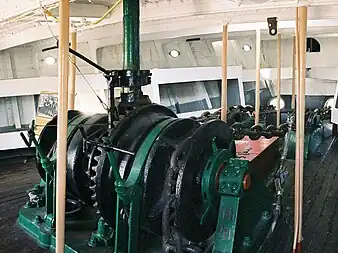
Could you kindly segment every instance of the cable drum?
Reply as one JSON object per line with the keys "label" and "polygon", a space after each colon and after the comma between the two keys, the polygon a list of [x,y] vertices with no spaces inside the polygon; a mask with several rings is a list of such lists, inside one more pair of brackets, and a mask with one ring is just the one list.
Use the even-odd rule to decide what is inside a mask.
{"label": "cable drum", "polygon": [[[177,116],[169,109],[163,106],[151,104],[139,108],[130,112],[117,124],[108,137],[111,145],[121,149],[136,153],[143,141],[155,126],[162,121],[169,118],[177,118]],[[116,193],[114,187],[113,188],[114,182],[113,173],[112,173],[106,151],[101,149],[101,154],[96,157],[98,164],[93,172],[94,176],[90,179],[94,182],[92,188],[95,193],[94,195],[94,199],[97,203],[98,210],[108,224],[114,227],[115,221],[115,213],[111,210],[115,210],[116,198]],[[128,177],[134,160],[134,156],[119,152],[115,152],[116,161],[122,178],[125,179]]]}
{"label": "cable drum", "polygon": [[148,155],[144,170],[143,179],[144,190],[143,193],[143,210],[145,217],[146,227],[151,231],[158,234],[161,234],[161,222],[163,209],[166,204],[166,200],[164,197],[164,190],[165,178],[169,168],[170,168],[170,159],[172,154],[180,143],[194,132],[198,128],[199,123],[191,119],[178,119],[167,126],[159,136],[153,145]]}
{"label": "cable drum", "polygon": [[[38,141],[41,147],[45,154],[46,155],[50,153],[57,139],[57,115],[56,115],[48,122],[42,130],[40,134],[39,139]],[[42,180],[45,180],[46,175],[41,163],[39,154],[37,152],[36,157],[36,163],[38,172]],[[72,124],[70,123],[77,117],[81,115],[84,115],[79,111],[73,110],[69,110],[68,113],[68,124]]]}

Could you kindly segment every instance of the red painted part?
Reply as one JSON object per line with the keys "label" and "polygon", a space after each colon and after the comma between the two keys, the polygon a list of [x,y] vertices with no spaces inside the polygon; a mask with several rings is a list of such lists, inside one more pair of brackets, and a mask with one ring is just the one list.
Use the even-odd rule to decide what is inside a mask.
{"label": "red painted part", "polygon": [[262,137],[258,140],[255,141],[250,139],[247,135],[242,140],[236,141],[236,149],[237,157],[244,160],[248,160],[250,162],[254,160],[256,158],[263,152],[271,145],[275,143],[278,139],[278,137],[274,137],[270,139],[265,139],[267,138]]}
{"label": "red painted part", "polygon": [[298,242],[296,246],[296,253],[301,253],[302,249],[302,243],[300,242]]}
{"label": "red painted part", "polygon": [[219,167],[216,175],[215,184],[215,190],[218,191],[219,189],[219,179],[221,174],[224,170],[225,166],[226,167],[224,163],[222,163]]}

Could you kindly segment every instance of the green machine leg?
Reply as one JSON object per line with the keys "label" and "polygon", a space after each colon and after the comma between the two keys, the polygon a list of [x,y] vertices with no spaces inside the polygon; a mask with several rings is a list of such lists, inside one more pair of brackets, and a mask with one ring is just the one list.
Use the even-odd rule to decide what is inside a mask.
{"label": "green machine leg", "polygon": [[[291,131],[290,133],[289,140],[288,153],[287,158],[290,159],[295,159],[296,145],[296,133],[295,131]],[[309,151],[309,146],[311,135],[308,133],[306,133],[304,137],[304,159],[308,159]]]}
{"label": "green machine leg", "polygon": [[213,251],[213,253],[231,253],[233,252],[235,237],[237,218],[239,207],[240,197],[242,190],[242,179],[245,173],[248,169],[248,161],[235,159],[231,158],[228,164],[220,177],[219,186],[219,192],[221,199],[219,210],[218,219],[215,236]]}
{"label": "green machine leg", "polygon": [[[109,151],[108,156],[115,180],[115,190],[117,194],[116,220],[115,237],[115,247],[114,252],[117,253],[122,252],[135,253],[138,251],[139,243],[139,230],[141,221],[140,214],[140,210],[142,191],[141,181],[143,176],[143,169],[150,150],[160,133],[170,124],[176,120],[176,118],[170,118],[159,123],[148,135],[146,139],[145,139],[135,155],[134,161],[128,178],[124,181],[120,176],[118,167],[115,158],[115,151]],[[128,227],[128,231],[124,231],[125,229],[121,215],[121,208],[123,207],[129,210]],[[128,233],[128,238],[123,237]]]}

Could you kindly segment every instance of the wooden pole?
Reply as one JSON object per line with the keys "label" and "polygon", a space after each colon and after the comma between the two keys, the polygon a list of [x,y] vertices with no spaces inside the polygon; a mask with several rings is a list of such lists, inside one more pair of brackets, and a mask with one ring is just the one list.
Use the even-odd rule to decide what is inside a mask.
{"label": "wooden pole", "polygon": [[228,42],[228,25],[226,24],[227,25],[223,25],[223,33],[222,38],[223,42],[222,59],[222,89],[221,93],[222,98],[221,103],[221,120],[227,122],[227,108],[228,110],[227,103],[227,62]]}
{"label": "wooden pole", "polygon": [[256,83],[255,102],[255,125],[258,125],[259,123],[260,111],[260,54],[261,40],[260,31],[258,28],[256,31]]}
{"label": "wooden pole", "polygon": [[291,109],[295,110],[295,99],[296,81],[296,36],[293,36],[293,45],[292,54],[293,58],[292,69],[292,94]]}
{"label": "wooden pole", "polygon": [[[75,103],[75,99],[76,79],[76,69],[75,65],[76,63],[76,59],[75,55],[71,54],[70,57],[70,79],[69,92],[68,103],[68,107],[70,110],[74,110]],[[72,32],[71,35],[71,48],[76,51],[77,47],[77,34],[76,32]]]}
{"label": "wooden pole", "polygon": [[294,202],[295,200],[294,207],[294,234],[293,249],[293,253],[295,253],[296,252],[298,236],[299,220],[299,151],[299,125],[300,121],[299,114],[299,105],[298,107],[299,99],[299,70],[300,72],[299,63],[299,10],[297,6],[296,11],[296,20],[295,24],[296,28],[295,34],[296,46],[296,59],[297,79],[296,83],[297,95],[296,118],[296,139],[295,162],[295,193]]}
{"label": "wooden pole", "polygon": [[56,253],[63,253],[65,249],[65,209],[66,187],[66,154],[67,142],[66,135],[67,137],[68,99],[68,83],[69,61],[68,57],[69,53],[69,0],[60,0],[59,3],[59,57],[58,75],[59,77],[58,98],[57,137],[57,151],[56,186]]}
{"label": "wooden pole", "polygon": [[299,21],[299,37],[300,71],[300,87],[299,92],[300,122],[300,126],[299,133],[300,137],[299,154],[300,157],[299,170],[300,177],[299,182],[300,182],[299,187],[299,217],[298,240],[298,247],[300,252],[302,240],[302,221],[303,215],[302,217],[303,209],[303,181],[304,159],[304,148],[305,126],[304,122],[305,118],[305,101],[306,79],[306,52],[307,30],[307,17],[308,11],[307,6],[301,6],[299,16],[300,20]]}
{"label": "wooden pole", "polygon": [[277,51],[278,55],[277,60],[277,116],[276,123],[278,127],[280,124],[281,112],[280,108],[281,94],[281,35],[279,32],[277,40]]}

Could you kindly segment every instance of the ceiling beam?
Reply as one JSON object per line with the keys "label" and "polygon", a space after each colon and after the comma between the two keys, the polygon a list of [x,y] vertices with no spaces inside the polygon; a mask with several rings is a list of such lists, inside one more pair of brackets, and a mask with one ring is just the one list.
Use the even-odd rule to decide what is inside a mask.
{"label": "ceiling beam", "polygon": [[[70,3],[70,16],[72,17],[76,17],[95,18],[101,18],[103,15],[109,8],[103,5],[95,4],[88,4],[78,3],[74,2],[76,3]],[[54,16],[58,17],[59,15],[59,8],[54,8],[51,12]],[[111,17],[108,14],[107,18]]]}
{"label": "ceiling beam", "polygon": [[[39,0],[1,0],[0,3],[0,22],[3,21],[7,20],[26,13],[32,12],[39,9],[40,5]],[[40,0],[42,6],[49,6],[55,4],[56,4],[60,1],[58,0]]]}
{"label": "ceiling beam", "polygon": [[[253,31],[259,28],[267,31],[266,17],[277,16],[279,20],[278,25],[279,28],[292,29],[294,26],[295,7],[271,8],[269,4],[266,9],[241,11],[241,16],[236,12],[219,12],[223,9],[217,0],[218,5],[216,10],[213,2],[208,1],[210,6],[203,10],[194,8],[188,0],[188,5],[183,3],[179,0],[172,0],[170,3],[166,1],[156,4],[146,4],[142,7],[141,14],[141,40],[146,40],[167,39],[190,36],[195,36],[207,34],[217,34],[221,32],[222,25],[229,22],[229,32]],[[81,31],[78,31],[78,37],[79,43],[96,40],[99,47],[110,45],[118,44],[122,42],[122,11],[120,6],[113,12],[110,20],[102,22],[98,26],[85,28]],[[26,27],[20,31],[10,30],[0,36],[0,50],[39,40],[50,38],[51,34],[46,24],[36,27]],[[308,27],[338,27],[338,3],[337,5],[309,7],[309,18]],[[57,24],[51,24],[51,28],[57,35]],[[180,1],[182,9],[178,6]]]}

